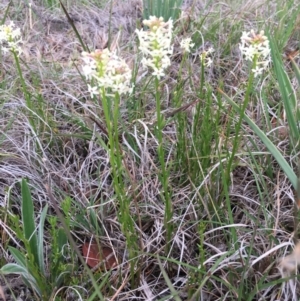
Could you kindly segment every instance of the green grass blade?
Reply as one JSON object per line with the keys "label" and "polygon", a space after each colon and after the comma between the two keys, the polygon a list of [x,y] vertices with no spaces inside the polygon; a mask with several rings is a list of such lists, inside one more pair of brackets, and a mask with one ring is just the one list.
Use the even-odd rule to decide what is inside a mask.
{"label": "green grass blade", "polygon": [[292,62],[293,69],[297,78],[299,85],[300,83],[300,70],[298,66],[292,57],[291,59],[290,57],[291,64]]}
{"label": "green grass blade", "polygon": [[172,284],[171,280],[169,279],[168,275],[163,266],[159,258],[159,256],[157,256],[158,263],[164,278],[172,294],[172,296],[174,299],[174,300],[178,301],[182,301],[180,297],[178,296],[178,292],[177,292]]}
{"label": "green grass blade", "polygon": [[11,0],[8,4],[3,17],[0,23],[0,25],[3,25],[5,22],[8,15],[8,14],[10,7],[11,6],[13,2]]}
{"label": "green grass blade", "polygon": [[278,81],[279,89],[284,105],[289,126],[289,127],[294,143],[295,143],[299,140],[300,136],[295,115],[296,106],[297,102],[294,90],[290,81],[283,67],[283,63],[280,57],[279,51],[278,50],[272,37],[270,37],[270,43],[273,65],[274,63],[274,70]]}
{"label": "green grass blade", "polygon": [[59,1],[64,12],[66,16],[68,21],[75,33],[75,34],[79,41],[81,45],[84,50],[85,51],[90,52],[87,45],[84,43],[75,25],[73,20],[70,16],[67,10],[62,2],[62,1],[59,0]]}
{"label": "green grass blade", "polygon": [[[103,277],[103,278],[99,286],[99,291],[106,285],[109,280],[110,273],[106,273]],[[97,291],[94,291],[92,295],[91,295],[87,301],[93,301],[97,296],[99,299],[99,295]],[[103,296],[102,295],[100,299],[101,301],[106,299]]]}

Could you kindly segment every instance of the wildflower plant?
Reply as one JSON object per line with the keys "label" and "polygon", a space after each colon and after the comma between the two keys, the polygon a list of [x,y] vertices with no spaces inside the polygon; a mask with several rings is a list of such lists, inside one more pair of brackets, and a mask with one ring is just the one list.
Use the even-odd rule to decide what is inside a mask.
{"label": "wildflower plant", "polygon": [[241,38],[241,42],[239,45],[242,54],[246,61],[250,61],[252,65],[251,72],[249,77],[245,94],[244,100],[239,106],[239,113],[240,115],[235,127],[235,139],[234,139],[232,152],[229,158],[227,171],[226,172],[226,176],[229,180],[232,165],[235,155],[238,149],[240,141],[239,134],[242,125],[242,121],[248,117],[245,114],[246,109],[250,100],[250,95],[253,88],[253,84],[254,78],[262,74],[263,71],[267,69],[271,61],[270,50],[268,38],[264,35],[264,31],[260,31],[257,35],[253,29],[249,32],[243,32]]}
{"label": "wildflower plant", "polygon": [[150,16],[149,20],[144,20],[143,24],[149,28],[148,30],[136,30],[136,33],[139,39],[139,49],[143,55],[143,57],[141,62],[144,68],[150,68],[153,70],[152,74],[155,80],[155,89],[156,111],[157,121],[155,127],[155,132],[158,142],[158,155],[161,167],[160,181],[161,181],[163,188],[163,193],[162,197],[165,204],[165,214],[164,219],[166,231],[167,251],[168,253],[168,248],[172,233],[172,226],[171,221],[173,213],[168,181],[169,177],[168,171],[165,160],[165,153],[163,143],[163,130],[165,126],[165,122],[161,113],[161,97],[159,80],[165,75],[165,69],[171,65],[170,57],[173,52],[172,38],[173,22],[170,18],[166,23],[162,17]]}
{"label": "wildflower plant", "polygon": [[[18,74],[21,82],[22,88],[25,98],[26,105],[28,109],[32,112],[34,107],[32,103],[30,94],[25,83],[20,64],[19,57],[22,53],[22,49],[21,45],[22,41],[21,32],[20,28],[16,27],[16,26],[12,20],[8,25],[4,24],[0,26],[0,43],[1,49],[4,54],[11,52],[13,55],[16,65]],[[29,121],[33,129],[36,130],[36,127],[32,115],[29,116]]]}
{"label": "wildflower plant", "polygon": [[[83,52],[82,57],[84,64],[82,68],[84,75],[89,82],[88,89],[92,97],[99,95],[101,100],[107,129],[108,140],[107,149],[108,154],[112,171],[113,184],[116,195],[120,205],[119,210],[119,218],[123,232],[127,239],[127,243],[129,251],[129,256],[131,259],[136,258],[136,253],[138,249],[134,226],[130,213],[130,205],[131,199],[127,195],[124,180],[125,171],[123,161],[123,157],[121,147],[119,143],[119,132],[120,96],[132,93],[133,87],[131,83],[131,78],[132,72],[125,60],[113,53],[108,49],[96,50],[90,53]],[[132,274],[134,274],[135,259],[131,263]]]}

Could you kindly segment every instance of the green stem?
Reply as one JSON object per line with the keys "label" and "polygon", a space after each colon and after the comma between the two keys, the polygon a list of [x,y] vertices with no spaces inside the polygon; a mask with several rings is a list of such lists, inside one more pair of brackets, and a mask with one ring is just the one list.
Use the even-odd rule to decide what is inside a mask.
{"label": "green stem", "polygon": [[20,65],[19,59],[17,53],[14,51],[12,51],[16,64],[17,69],[20,79],[23,92],[24,93],[25,101],[27,107],[30,111],[29,118],[29,122],[32,127],[36,133],[36,129],[32,115],[33,109],[33,105],[31,99],[30,94],[27,89],[26,85],[22,72]]}
{"label": "green stem", "polygon": [[[231,154],[228,160],[228,164],[224,174],[223,183],[225,191],[228,191],[229,182],[231,178],[230,175],[232,168],[233,161],[238,150],[240,143],[241,138],[240,137],[240,131],[245,114],[245,111],[249,103],[250,98],[250,94],[252,90],[254,75],[255,74],[251,71],[245,95],[244,101],[241,106],[239,119],[237,125],[236,123],[235,132],[235,136],[234,140]],[[234,219],[232,214],[231,203],[227,192],[226,195],[226,200],[227,210],[229,217],[230,223],[234,223]],[[235,243],[237,239],[237,237],[236,232],[234,228],[232,228],[232,235],[233,243]],[[253,68],[255,68],[257,59],[256,60],[256,56],[253,61],[252,69]]]}
{"label": "green stem", "polygon": [[[254,75],[255,74],[251,71],[244,100],[241,107],[239,119],[237,125],[236,123],[235,132],[235,139],[234,139],[232,151],[228,161],[228,166],[226,174],[226,179],[230,179],[230,174],[234,158],[239,146],[241,140],[239,135],[242,123],[243,120],[245,115],[245,111],[249,103],[250,98],[250,94],[252,90]],[[256,66],[257,59],[258,58],[254,57],[252,68],[254,69]]]}
{"label": "green stem", "polygon": [[171,198],[168,186],[168,179],[169,177],[165,162],[165,154],[163,144],[163,133],[164,123],[161,112],[160,94],[159,87],[159,80],[155,77],[155,87],[156,95],[155,93],[156,105],[157,122],[156,129],[156,136],[158,140],[158,155],[160,163],[161,169],[160,176],[160,180],[163,188],[163,192],[161,196],[165,204],[165,210],[164,221],[166,232],[166,249],[167,254],[169,251],[172,234],[173,229],[171,221],[173,215],[173,211]]}
{"label": "green stem", "polygon": [[[113,100],[106,97],[104,88],[101,89],[102,104],[106,122],[109,141],[109,145],[108,149],[113,178],[113,185],[120,206],[119,211],[119,219],[123,232],[125,236],[129,252],[129,257],[131,261],[130,269],[131,271],[131,275],[135,275],[135,265],[139,248],[137,244],[137,237],[135,234],[134,222],[132,219],[130,212],[130,199],[127,195],[125,187],[123,170],[124,172],[122,150],[119,141],[118,122],[119,124],[119,113],[120,97],[117,92]],[[113,104],[108,102],[113,101]]]}

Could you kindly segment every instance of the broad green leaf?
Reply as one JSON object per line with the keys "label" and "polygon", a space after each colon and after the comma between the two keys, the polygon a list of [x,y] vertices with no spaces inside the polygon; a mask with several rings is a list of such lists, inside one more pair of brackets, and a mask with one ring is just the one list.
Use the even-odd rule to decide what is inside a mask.
{"label": "broad green leaf", "polygon": [[13,263],[9,263],[5,265],[0,269],[0,271],[5,275],[13,274],[24,275],[22,276],[26,277],[28,276],[28,272],[26,268],[17,264]]}
{"label": "broad green leaf", "polygon": [[23,278],[25,284],[29,287],[33,287],[36,292],[40,295],[40,290],[34,278],[28,271],[27,268],[24,267],[14,263],[9,263],[5,265],[0,269],[0,272],[5,275],[14,274],[21,275]]}

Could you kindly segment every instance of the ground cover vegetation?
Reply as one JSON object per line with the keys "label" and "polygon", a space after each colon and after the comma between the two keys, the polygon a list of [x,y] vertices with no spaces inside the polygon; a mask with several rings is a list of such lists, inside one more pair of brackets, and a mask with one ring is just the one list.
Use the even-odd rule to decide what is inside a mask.
{"label": "ground cover vegetation", "polygon": [[7,300],[166,300],[299,300],[300,293],[297,269],[300,258],[299,227],[300,189],[298,177],[299,171],[299,51],[300,5],[293,1],[223,1],[181,0],[75,1],[39,0],[34,2],[3,0],[0,6],[0,299]]}

